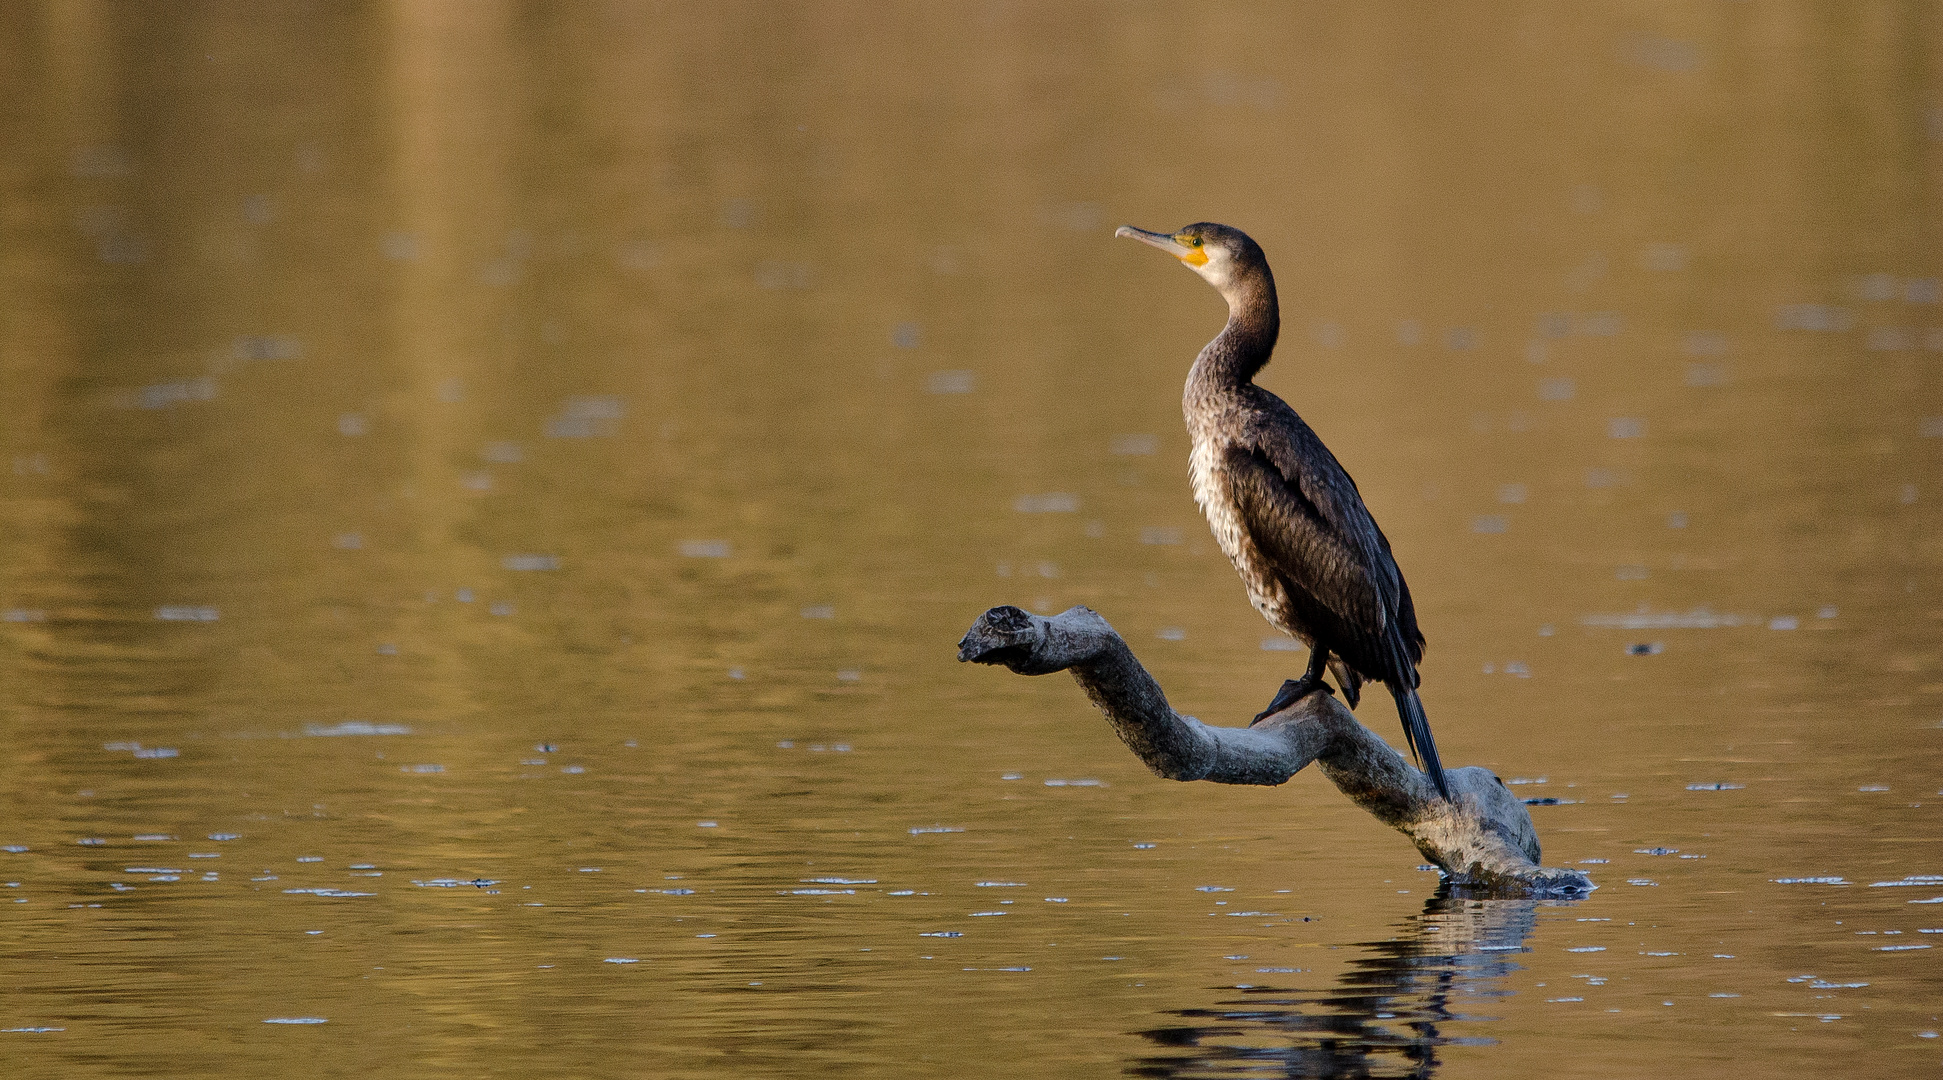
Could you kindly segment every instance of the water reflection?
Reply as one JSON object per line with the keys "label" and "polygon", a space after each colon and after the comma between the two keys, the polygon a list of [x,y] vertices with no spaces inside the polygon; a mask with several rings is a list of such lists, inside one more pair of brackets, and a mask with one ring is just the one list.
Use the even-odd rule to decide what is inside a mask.
{"label": "water reflection", "polygon": [[[1539,901],[1515,899],[1468,899],[1445,890],[1427,901],[1421,913],[1401,922],[1397,938],[1354,945],[1366,951],[1331,988],[1319,990],[1243,987],[1243,999],[1173,1012],[1188,1023],[1150,1029],[1139,1034],[1170,1051],[1139,1059],[1127,1070],[1130,1075],[1161,1077],[1222,1077],[1240,1075],[1278,1075],[1292,1077],[1429,1077],[1440,1067],[1439,1047],[1454,1045],[1492,1045],[1494,1038],[1448,1034],[1446,1024],[1495,1020],[1472,1009],[1512,994],[1501,982],[1520,967],[1511,957],[1522,952],[1536,925]],[[1543,902],[1548,906],[1574,906],[1563,902]]]}

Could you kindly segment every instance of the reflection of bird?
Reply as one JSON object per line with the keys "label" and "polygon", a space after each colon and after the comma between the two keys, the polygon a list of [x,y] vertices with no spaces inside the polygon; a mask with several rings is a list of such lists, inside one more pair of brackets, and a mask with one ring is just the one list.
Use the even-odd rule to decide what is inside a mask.
{"label": "reflection of bird", "polygon": [[1190,468],[1193,491],[1220,545],[1244,580],[1252,603],[1271,623],[1310,646],[1310,661],[1302,678],[1286,681],[1257,722],[1320,686],[1325,665],[1334,672],[1349,704],[1356,705],[1364,679],[1387,683],[1396,702],[1408,742],[1441,793],[1450,797],[1435,745],[1416,690],[1424,639],[1417,626],[1410,594],[1384,536],[1363,504],[1355,484],[1317,436],[1286,403],[1251,380],[1270,358],[1280,326],[1273,278],[1261,248],[1239,229],[1203,222],[1167,235],[1122,226],[1115,235],[1135,238],[1173,254],[1220,291],[1229,304],[1230,316],[1222,332],[1201,351],[1190,372],[1182,402],[1193,445]]}
{"label": "reflection of bird", "polygon": [[1439,1049],[1471,1041],[1447,1028],[1450,1023],[1482,1019],[1465,1013],[1470,1005],[1513,993],[1504,985],[1520,966],[1511,961],[1535,930],[1537,901],[1455,895],[1447,882],[1419,913],[1399,923],[1397,935],[1353,946],[1363,954],[1352,956],[1333,986],[1321,987],[1289,974],[1279,977],[1296,985],[1250,987],[1243,998],[1212,1006],[1169,1010],[1163,1025],[1139,1032],[1159,1047],[1126,1071],[1148,1077],[1199,1077],[1250,1074],[1298,1077],[1432,1076],[1443,1063]]}

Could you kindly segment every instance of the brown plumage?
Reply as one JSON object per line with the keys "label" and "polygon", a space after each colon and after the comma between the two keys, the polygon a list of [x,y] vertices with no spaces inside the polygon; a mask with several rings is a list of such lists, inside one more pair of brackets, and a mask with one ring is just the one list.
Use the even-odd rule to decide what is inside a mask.
{"label": "brown plumage", "polygon": [[1288,404],[1251,381],[1270,357],[1280,328],[1273,277],[1260,247],[1239,229],[1203,222],[1166,235],[1125,227],[1117,231],[1172,253],[1217,288],[1230,305],[1228,324],[1198,355],[1187,380],[1182,404],[1193,445],[1190,470],[1194,493],[1218,542],[1242,578],[1251,601],[1269,622],[1310,646],[1310,663],[1302,678],[1286,682],[1257,722],[1319,686],[1325,665],[1334,672],[1351,707],[1357,705],[1364,679],[1386,683],[1395,700],[1410,746],[1442,794],[1449,796],[1439,757],[1416,690],[1424,643],[1409,592],[1386,539],[1360,498],[1356,485],[1325,445]]}

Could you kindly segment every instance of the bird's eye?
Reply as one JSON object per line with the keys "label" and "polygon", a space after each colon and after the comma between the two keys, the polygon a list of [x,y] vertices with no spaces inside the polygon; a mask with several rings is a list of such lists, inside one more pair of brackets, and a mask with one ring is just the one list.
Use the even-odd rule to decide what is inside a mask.
{"label": "bird's eye", "polygon": [[1203,240],[1197,236],[1189,239],[1190,246],[1198,248],[1203,246]]}

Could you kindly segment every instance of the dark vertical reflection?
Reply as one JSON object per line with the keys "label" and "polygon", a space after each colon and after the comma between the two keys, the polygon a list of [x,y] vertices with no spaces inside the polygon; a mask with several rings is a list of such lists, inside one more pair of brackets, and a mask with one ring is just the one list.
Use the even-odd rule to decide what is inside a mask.
{"label": "dark vertical reflection", "polygon": [[1491,1045],[1497,1040],[1449,1033],[1447,1024],[1497,1019],[1474,1011],[1480,1005],[1511,995],[1500,981],[1521,967],[1508,957],[1521,951],[1536,924],[1536,900],[1477,900],[1441,894],[1427,901],[1422,912],[1402,923],[1397,938],[1353,946],[1368,951],[1330,988],[1306,991],[1251,986],[1239,1000],[1173,1012],[1186,1023],[1150,1029],[1139,1033],[1167,1051],[1138,1059],[1126,1072],[1136,1076],[1169,1077],[1285,1076],[1290,1077],[1430,1077],[1438,1070],[1438,1048],[1453,1045]]}

